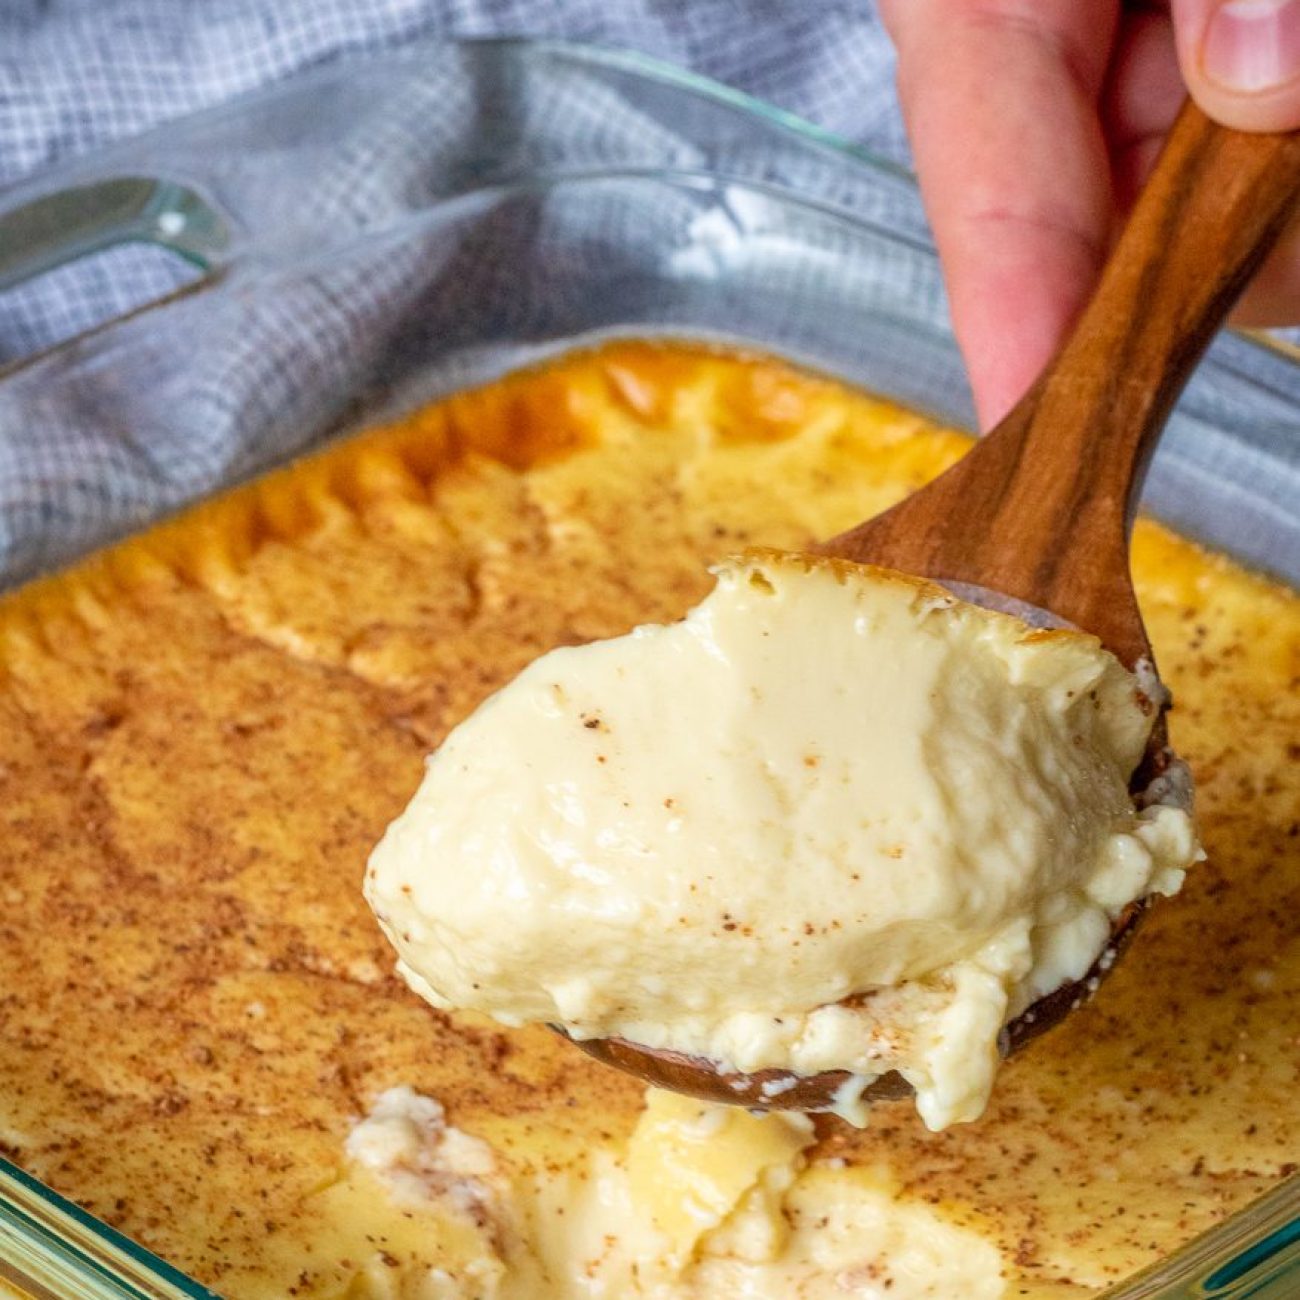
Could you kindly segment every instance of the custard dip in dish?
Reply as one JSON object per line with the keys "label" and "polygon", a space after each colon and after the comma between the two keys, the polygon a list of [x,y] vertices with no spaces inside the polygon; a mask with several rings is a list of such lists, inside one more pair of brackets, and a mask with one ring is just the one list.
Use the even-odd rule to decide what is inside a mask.
{"label": "custard dip in dish", "polygon": [[1295,919],[1300,770],[1295,761],[1300,597],[1140,520],[1133,550],[1138,589],[1163,679],[1175,695],[1170,734],[1195,774],[1204,860],[1160,906],[1094,999],[1002,1067],[980,1121],[930,1133],[909,1101],[876,1105],[863,1132],[833,1117],[757,1116],[646,1091],[542,1029],[432,1008],[407,988],[361,892],[367,855],[422,782],[425,754],[543,653],[682,619],[714,586],[708,569],[757,546],[794,553],[889,505],[960,457],[967,440],[904,410],[773,360],[683,345],[619,343],[520,373],[361,435],[0,600],[0,1142],[7,1157],[231,1300],[312,1297],[1011,1297],[1058,1300],[1095,1294],[1247,1204],[1294,1170],[1300,1091],[1293,1010],[1300,988]]}

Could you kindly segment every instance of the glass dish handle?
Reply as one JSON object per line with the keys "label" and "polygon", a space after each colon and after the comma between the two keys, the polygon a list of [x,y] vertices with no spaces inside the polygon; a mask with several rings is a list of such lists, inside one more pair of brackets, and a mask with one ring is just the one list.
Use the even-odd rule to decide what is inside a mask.
{"label": "glass dish handle", "polygon": [[231,239],[227,222],[196,190],[175,182],[148,177],[128,176],[93,181],[38,196],[6,211],[0,199],[0,290],[8,289],[70,261],[123,243],[144,242],[170,251],[208,273],[220,266]]}

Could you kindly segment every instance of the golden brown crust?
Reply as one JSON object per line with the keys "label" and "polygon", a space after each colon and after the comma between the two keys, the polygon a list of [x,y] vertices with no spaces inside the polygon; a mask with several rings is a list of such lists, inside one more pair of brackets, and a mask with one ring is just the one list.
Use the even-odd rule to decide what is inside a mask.
{"label": "golden brown crust", "polygon": [[[367,850],[418,783],[423,756],[456,720],[543,649],[681,615],[709,586],[705,565],[750,544],[801,549],[896,500],[960,456],[964,441],[909,414],[781,365],[684,347],[620,344],[466,395],[346,443],[0,601],[0,1145],[29,1169],[235,1298],[303,1291],[342,1267],[319,1239],[306,1263],[299,1243],[319,1231],[312,1193],[336,1174],[345,1129],[381,1088],[403,1082],[444,1099],[453,1122],[490,1138],[515,1162],[565,1162],[629,1130],[640,1090],[542,1031],[518,1032],[437,1016],[401,987],[359,890]],[[1048,1289],[1062,1275],[1098,1285],[1149,1260],[1259,1194],[1294,1157],[1298,1065],[1292,1013],[1300,987],[1295,928],[1300,779],[1295,752],[1300,600],[1143,523],[1135,550],[1141,597],[1164,674],[1178,701],[1173,733],[1197,774],[1209,861],[1153,920],[1097,1001],[1009,1066],[981,1124],[931,1136],[905,1103],[883,1107],[865,1136],[825,1122],[824,1152],[891,1166],[907,1192],[991,1233],[1024,1284]]]}

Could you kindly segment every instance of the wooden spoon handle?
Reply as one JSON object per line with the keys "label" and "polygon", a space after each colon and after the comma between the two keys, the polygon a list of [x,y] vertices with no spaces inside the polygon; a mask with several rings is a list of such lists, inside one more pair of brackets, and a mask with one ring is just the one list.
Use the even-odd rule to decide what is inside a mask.
{"label": "wooden spoon handle", "polygon": [[[1110,645],[1130,663],[1146,649],[1128,579],[1127,539],[1138,488],[1166,417],[1205,347],[1282,229],[1293,209],[1300,178],[1300,134],[1243,134],[1218,126],[1190,102],[1184,108],[1103,273],[1098,289],[1051,365],[1021,402],[963,461],[917,496],[831,544],[830,550],[932,577],[979,584],[1047,608],[1110,641],[1128,636],[1131,645]],[[1124,606],[1125,619],[1106,619],[1117,601]],[[1120,628],[1135,622],[1140,643]]]}
{"label": "wooden spoon handle", "polygon": [[[1078,529],[1094,516],[1105,526],[1119,513],[1130,523],[1142,475],[1169,412],[1206,347],[1293,212],[1300,180],[1300,134],[1246,134],[1219,127],[1189,100],[1175,123],[1159,162],[1109,260],[1097,290],[1070,337],[1033,392],[1000,429],[996,450],[1009,469],[1021,464],[1029,473],[1018,478],[1015,495],[1002,504],[1015,516],[1031,505],[1048,536],[1068,520]],[[1026,455],[1040,430],[1043,440]]]}

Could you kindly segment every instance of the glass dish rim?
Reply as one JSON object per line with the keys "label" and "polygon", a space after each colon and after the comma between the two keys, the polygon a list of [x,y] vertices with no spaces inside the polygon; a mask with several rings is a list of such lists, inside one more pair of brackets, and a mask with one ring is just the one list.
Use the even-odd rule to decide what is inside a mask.
{"label": "glass dish rim", "polygon": [[[434,46],[551,52],[585,64],[603,66],[698,95],[763,123],[801,142],[903,185],[919,197],[919,180],[910,168],[775,104],[658,57],[617,45],[560,38],[513,35],[483,35],[460,37],[419,37],[402,46],[374,52],[353,61],[332,61],[197,110],[148,126],[142,131],[109,142],[105,146],[38,171],[0,189],[0,217],[9,199],[28,191],[38,194],[61,188],[49,183],[60,176],[94,172],[101,159],[194,120],[228,114],[348,68],[383,63],[414,62],[423,48]],[[200,293],[221,273],[238,262],[238,251],[229,263],[217,265],[202,251],[179,245],[172,250],[205,273],[199,279],[135,309],[130,315],[148,313],[185,294]],[[1225,331],[1251,347],[1268,353],[1300,371],[1300,345],[1278,337],[1264,329],[1230,326]],[[745,178],[729,178],[761,190],[774,201],[809,207],[862,225],[863,215],[844,205],[805,198],[788,189]],[[40,358],[48,357],[123,318],[117,317],[0,367],[0,382]],[[619,174],[620,168],[595,168],[581,172],[548,174],[540,169],[527,173],[534,185]],[[673,169],[642,168],[638,174],[672,179]],[[437,203],[491,187],[474,185],[440,198]],[[937,257],[933,248],[891,229],[890,237],[905,239]],[[80,251],[45,266],[36,275],[83,255]],[[723,174],[702,168],[697,174],[717,178]],[[183,201],[194,198],[189,191],[177,195]],[[169,247],[165,240],[141,240]]]}
{"label": "glass dish rim", "polygon": [[[585,43],[554,38],[533,39],[516,36],[467,38],[457,43],[555,49],[569,55],[629,71],[666,84],[672,84],[717,101],[765,121],[807,143],[814,144],[901,182],[919,195],[919,180],[912,169],[777,105],[693,71],[640,52],[600,43]],[[1300,345],[1276,337],[1264,329],[1229,326],[1229,333],[1300,368]],[[855,215],[851,209],[824,203],[823,210],[846,214],[851,220]],[[777,196],[799,202],[800,196],[773,186]],[[897,237],[907,238],[897,232],[889,232]]]}

